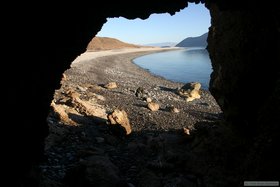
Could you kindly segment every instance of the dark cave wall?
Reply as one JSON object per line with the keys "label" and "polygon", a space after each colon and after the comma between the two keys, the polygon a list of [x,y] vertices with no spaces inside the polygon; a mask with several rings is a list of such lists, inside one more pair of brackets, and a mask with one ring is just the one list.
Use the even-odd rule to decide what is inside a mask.
{"label": "dark cave wall", "polygon": [[[86,16],[80,12],[75,11],[75,8],[64,9],[59,7],[44,9],[41,6],[36,9],[32,10],[28,13],[24,12],[20,17],[16,17],[9,22],[18,24],[17,28],[11,27],[10,40],[11,44],[5,45],[5,48],[9,49],[6,68],[9,74],[10,80],[4,79],[7,84],[6,90],[8,91],[7,98],[5,98],[6,106],[9,106],[9,110],[5,111],[9,122],[2,129],[3,133],[8,134],[9,138],[2,141],[4,155],[3,164],[5,173],[3,179],[7,180],[10,186],[37,186],[36,182],[38,172],[34,169],[37,163],[43,159],[44,144],[44,140],[48,133],[48,127],[46,122],[46,118],[50,109],[50,103],[53,97],[54,90],[59,88],[63,72],[70,67],[70,63],[80,54],[85,51],[88,42],[92,36],[100,30],[107,18],[94,16],[90,19],[94,24],[90,26]],[[10,48],[6,46],[13,44]]]}
{"label": "dark cave wall", "polygon": [[[150,0],[139,3],[120,1],[101,1],[98,5],[94,3],[70,2],[62,6],[44,2],[29,4],[17,4],[18,7],[25,7],[18,10],[14,9],[14,5],[6,5],[9,11],[9,20],[2,23],[7,41],[3,45],[5,49],[4,54],[8,57],[5,61],[5,68],[9,75],[2,78],[5,90],[4,106],[9,106],[3,115],[8,121],[2,127],[2,133],[10,135],[8,139],[3,138],[2,142],[3,163],[5,174],[1,176],[6,179],[11,186],[36,186],[36,171],[31,169],[42,157],[44,139],[48,132],[46,118],[49,112],[49,107],[55,89],[59,88],[59,83],[63,72],[70,67],[70,63],[80,54],[84,52],[88,43],[106,21],[107,17],[123,16],[130,19],[137,18],[147,18],[152,13],[163,13],[168,12],[172,14],[187,6],[187,0]],[[210,30],[208,41],[208,48],[212,62],[214,71],[211,77],[210,90],[222,108],[228,121],[237,126],[260,127],[257,131],[264,132],[269,137],[277,137],[277,128],[279,112],[279,99],[278,95],[279,85],[276,81],[279,77],[279,72],[276,67],[279,62],[279,9],[273,5],[265,7],[261,3],[250,7],[248,1],[243,1],[241,5],[236,1],[214,1],[218,4],[213,4],[214,0],[207,0],[206,5],[210,8],[212,19],[212,26]],[[270,151],[278,144],[271,143]],[[259,158],[260,162],[265,156]]]}
{"label": "dark cave wall", "polygon": [[247,6],[231,8],[225,7],[221,8],[214,4],[210,4],[211,22],[208,38],[208,50],[212,62],[213,72],[211,76],[209,89],[223,110],[226,121],[235,132],[242,140],[247,147],[247,156],[243,159],[243,163],[239,163],[242,167],[246,180],[274,180],[280,178],[278,170],[280,154],[274,151],[278,149],[280,140],[279,132],[280,116],[280,83],[280,71],[278,67],[280,62],[280,11],[279,7],[272,4],[251,4],[251,6]]}
{"label": "dark cave wall", "polygon": [[36,170],[36,164],[43,159],[44,140],[48,133],[46,118],[49,112],[51,100],[53,99],[54,90],[59,88],[63,72],[70,67],[71,62],[79,55],[85,51],[88,43],[92,38],[101,28],[106,21],[106,17],[113,17],[124,16],[128,18],[148,18],[151,13],[162,13],[169,12],[171,15],[188,5],[185,0],[152,0],[139,3],[123,1],[102,1],[97,4],[94,2],[68,2],[62,5],[49,2],[42,2],[29,4],[26,2],[16,4],[19,8],[15,9],[15,4],[11,4],[7,3],[4,8],[10,13],[2,17],[10,18],[2,22],[3,36],[7,39],[2,44],[5,49],[5,72],[9,74],[3,76],[5,92],[4,106],[8,107],[3,115],[8,121],[3,125],[1,130],[3,134],[7,134],[9,138],[3,137],[2,143],[3,161],[3,167],[4,173],[1,177],[3,183],[7,182],[11,186],[37,186],[38,174]]}
{"label": "dark cave wall", "polygon": [[212,63],[213,68],[213,72],[211,76],[210,87],[211,92],[221,107],[226,117],[227,121],[234,123],[236,125],[242,125],[251,124],[257,120],[257,117],[261,111],[262,106],[266,103],[276,86],[276,81],[279,76],[279,72],[277,65],[279,62],[279,19],[277,9],[272,6],[258,6],[244,7],[243,9],[229,10],[221,10],[213,4],[210,9],[212,19],[211,26],[209,30],[208,45],[208,49]]}

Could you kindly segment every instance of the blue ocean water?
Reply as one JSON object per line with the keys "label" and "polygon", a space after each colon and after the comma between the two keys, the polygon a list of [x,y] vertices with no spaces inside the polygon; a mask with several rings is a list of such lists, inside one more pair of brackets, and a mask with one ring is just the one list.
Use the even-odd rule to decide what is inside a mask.
{"label": "blue ocean water", "polygon": [[149,71],[153,74],[161,76],[169,80],[183,83],[192,82],[196,81],[201,83],[203,89],[208,89],[210,77],[212,70],[211,62],[209,56],[208,51],[204,48],[184,48],[177,50],[167,51],[156,53],[151,54],[139,57],[133,60],[135,64]]}

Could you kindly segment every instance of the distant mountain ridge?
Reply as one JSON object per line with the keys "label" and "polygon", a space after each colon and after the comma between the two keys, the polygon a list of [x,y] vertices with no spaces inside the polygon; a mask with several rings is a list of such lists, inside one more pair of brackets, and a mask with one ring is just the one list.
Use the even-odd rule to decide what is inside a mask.
{"label": "distant mountain ridge", "polygon": [[205,47],[207,46],[207,42],[208,32],[200,36],[196,37],[189,37],[183,40],[176,45],[176,47]]}
{"label": "distant mountain ridge", "polygon": [[92,51],[109,50],[113,49],[130,48],[139,48],[143,46],[127,43],[123,42],[117,39],[108,37],[98,37],[96,36],[90,41],[87,47],[87,51]]}

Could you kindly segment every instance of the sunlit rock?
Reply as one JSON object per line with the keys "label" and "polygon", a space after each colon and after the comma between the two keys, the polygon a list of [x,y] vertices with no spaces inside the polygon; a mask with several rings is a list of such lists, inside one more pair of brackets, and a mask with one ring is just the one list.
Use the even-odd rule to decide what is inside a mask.
{"label": "sunlit rock", "polygon": [[109,123],[109,125],[114,126],[116,126],[119,132],[117,133],[121,133],[121,134],[123,133],[119,131],[125,131],[126,136],[132,132],[129,120],[127,114],[124,110],[115,109],[112,113],[108,114],[107,119],[108,117]]}
{"label": "sunlit rock", "polygon": [[157,103],[153,102],[149,102],[147,106],[151,111],[158,111],[160,107],[161,106]]}
{"label": "sunlit rock", "polygon": [[201,87],[201,84],[198,82],[192,82],[185,84],[183,87],[178,90],[178,94],[183,97],[187,99],[186,100],[187,102],[192,101],[195,99],[199,99],[201,97],[199,92]]}
{"label": "sunlit rock", "polygon": [[116,82],[110,82],[107,84],[103,86],[108,89],[113,89],[118,87]]}

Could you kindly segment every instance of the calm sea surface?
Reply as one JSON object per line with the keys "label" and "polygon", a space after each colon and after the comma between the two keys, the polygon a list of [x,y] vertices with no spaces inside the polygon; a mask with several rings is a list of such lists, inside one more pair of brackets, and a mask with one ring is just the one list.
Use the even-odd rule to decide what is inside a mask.
{"label": "calm sea surface", "polygon": [[148,70],[153,74],[161,76],[167,79],[172,81],[184,83],[196,81],[201,83],[203,89],[208,89],[210,77],[212,70],[211,62],[209,58],[209,55],[207,50],[203,48],[187,48],[183,49],[171,51],[168,51],[151,54],[139,57],[133,60],[134,63],[143,68]]}

